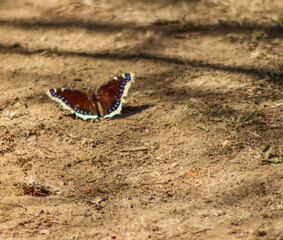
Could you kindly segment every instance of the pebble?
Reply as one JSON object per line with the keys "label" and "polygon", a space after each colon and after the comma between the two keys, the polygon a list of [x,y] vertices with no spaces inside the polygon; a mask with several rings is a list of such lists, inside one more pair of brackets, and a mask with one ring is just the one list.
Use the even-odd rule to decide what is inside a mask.
{"label": "pebble", "polygon": [[226,140],[222,142],[222,147],[225,147],[231,145],[231,141],[227,140]]}
{"label": "pebble", "polygon": [[25,141],[28,142],[33,142],[37,140],[37,136],[35,135],[34,135],[30,137]]}

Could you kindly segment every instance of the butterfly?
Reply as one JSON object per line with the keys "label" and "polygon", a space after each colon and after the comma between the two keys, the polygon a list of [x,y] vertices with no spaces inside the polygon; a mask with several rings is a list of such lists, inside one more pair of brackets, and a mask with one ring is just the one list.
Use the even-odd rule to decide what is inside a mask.
{"label": "butterfly", "polygon": [[122,105],[131,85],[134,81],[134,74],[130,73],[125,73],[110,80],[102,84],[98,87],[94,93],[90,92],[84,92],[77,90],[62,88],[54,88],[47,91],[46,94],[53,100],[58,103],[66,110],[68,110],[75,114],[78,117],[84,120],[91,119],[97,119],[101,117],[106,118],[110,118],[115,115],[120,114],[122,109]]}

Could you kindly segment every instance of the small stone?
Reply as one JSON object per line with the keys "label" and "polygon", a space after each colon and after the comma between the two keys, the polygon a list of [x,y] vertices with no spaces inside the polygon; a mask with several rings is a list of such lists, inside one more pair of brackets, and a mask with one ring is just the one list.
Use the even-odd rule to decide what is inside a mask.
{"label": "small stone", "polygon": [[35,135],[34,135],[30,137],[25,141],[28,142],[33,142],[37,140],[37,136]]}
{"label": "small stone", "polygon": [[177,162],[173,162],[170,166],[170,168],[173,168],[179,165]]}
{"label": "small stone", "polygon": [[104,200],[100,197],[95,197],[91,202],[97,205],[103,201]]}
{"label": "small stone", "polygon": [[222,147],[226,147],[232,144],[231,143],[229,140],[226,140],[222,142]]}
{"label": "small stone", "polygon": [[44,229],[40,231],[37,233],[44,235],[50,234],[50,230],[48,229]]}
{"label": "small stone", "polygon": [[19,109],[22,105],[20,102],[16,102],[13,106],[14,108]]}

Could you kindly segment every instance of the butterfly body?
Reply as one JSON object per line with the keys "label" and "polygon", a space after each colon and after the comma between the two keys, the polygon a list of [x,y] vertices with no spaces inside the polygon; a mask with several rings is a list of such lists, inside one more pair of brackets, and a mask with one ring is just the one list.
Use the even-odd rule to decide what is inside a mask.
{"label": "butterfly body", "polygon": [[56,89],[56,88],[48,90],[46,93],[51,99],[58,103],[66,110],[70,111],[80,118],[85,120],[90,119],[98,119],[99,117],[110,118],[117,114],[120,114],[122,109],[122,105],[131,85],[134,81],[134,74],[127,73],[120,76],[116,77],[109,81],[100,85],[94,93],[87,93],[77,90],[61,88]]}

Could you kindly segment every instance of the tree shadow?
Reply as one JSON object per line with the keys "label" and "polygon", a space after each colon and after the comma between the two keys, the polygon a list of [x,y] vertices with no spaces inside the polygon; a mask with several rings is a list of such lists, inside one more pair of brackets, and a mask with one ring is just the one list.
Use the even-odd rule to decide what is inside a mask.
{"label": "tree shadow", "polygon": [[[203,35],[216,35],[230,33],[252,34],[255,31],[264,31],[268,36],[268,38],[283,38],[283,27],[279,23],[271,24],[248,21],[244,22],[234,21],[218,21],[218,23],[208,24],[202,24],[198,22],[186,21],[179,20],[171,21],[164,19],[159,19],[152,23],[145,25],[139,24],[135,22],[103,21],[96,21],[77,18],[39,18],[37,19],[20,19],[16,20],[0,19],[0,26],[6,25],[26,29],[36,29],[40,28],[47,29],[55,29],[71,27],[86,29],[95,32],[119,32],[126,29],[145,33],[151,31],[165,37],[174,36],[178,34],[197,32]],[[135,47],[127,51],[116,49],[110,52],[104,51],[91,53],[89,52],[73,51],[43,48],[41,49],[30,49],[23,47],[18,43],[7,45],[0,43],[0,52],[9,53],[14,53],[26,55],[47,54],[56,54],[60,56],[69,56],[86,57],[98,59],[106,59],[119,61],[122,60],[152,60],[164,63],[173,64],[185,67],[191,67],[213,69],[227,72],[244,73],[252,75],[261,78],[268,78],[279,83],[283,75],[281,71],[272,70],[267,67],[233,66],[222,63],[210,63],[204,60],[198,59],[186,59],[151,53],[137,50]],[[179,0],[164,0],[164,3],[171,4],[179,3]]]}
{"label": "tree shadow", "polygon": [[272,81],[277,81],[281,79],[283,75],[283,73],[271,70],[264,68],[257,68],[241,66],[232,66],[221,64],[214,63],[210,63],[200,60],[181,59],[181,58],[165,56],[148,53],[126,53],[120,52],[116,53],[102,52],[91,53],[75,51],[70,51],[51,49],[30,49],[22,47],[19,44],[7,45],[0,44],[0,51],[4,53],[28,55],[35,55],[43,53],[46,54],[56,54],[60,56],[67,56],[88,57],[98,59],[118,60],[116,61],[125,60],[131,60],[135,59],[142,60],[153,60],[165,63],[178,65],[182,66],[191,67],[205,68],[225,71],[227,72],[244,73],[252,75],[259,77],[269,77]]}
{"label": "tree shadow", "polygon": [[251,33],[255,31],[262,31],[266,33],[269,38],[283,38],[283,27],[279,23],[273,24],[261,24],[251,21],[242,23],[237,21],[219,21],[218,23],[210,24],[202,24],[198,22],[177,20],[173,21],[169,21],[165,19],[160,19],[148,25],[137,24],[136,22],[119,22],[95,21],[76,18],[40,18],[38,19],[26,19],[12,20],[0,19],[0,26],[11,26],[26,29],[44,28],[45,29],[57,29],[61,28],[74,27],[89,30],[87,31],[104,32],[119,32],[127,29],[142,32],[152,31],[166,36],[183,33],[197,32],[203,35],[216,35],[230,33],[240,33],[244,34]]}
{"label": "tree shadow", "polygon": [[198,32],[203,35],[216,35],[230,33],[240,33],[244,34],[251,33],[255,31],[262,31],[266,33],[269,38],[283,38],[283,31],[282,33],[283,27],[279,24],[273,24],[275,25],[267,24],[259,24],[255,22],[245,22],[241,23],[237,21],[220,21],[220,19],[216,25],[216,23],[212,24],[203,24],[195,22],[189,21],[188,22],[174,21],[159,20],[151,25],[156,25],[157,29],[161,28],[164,35],[172,35],[180,33]]}

